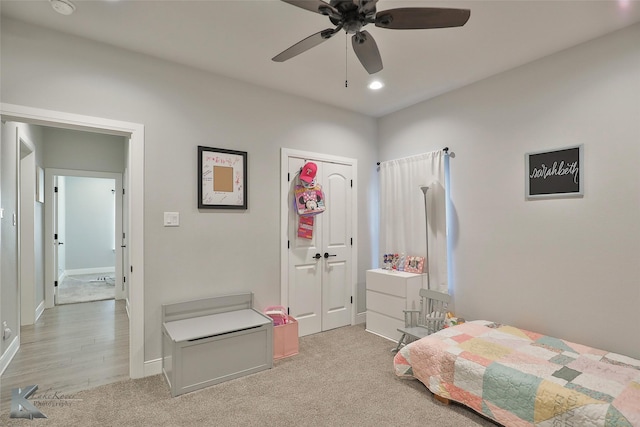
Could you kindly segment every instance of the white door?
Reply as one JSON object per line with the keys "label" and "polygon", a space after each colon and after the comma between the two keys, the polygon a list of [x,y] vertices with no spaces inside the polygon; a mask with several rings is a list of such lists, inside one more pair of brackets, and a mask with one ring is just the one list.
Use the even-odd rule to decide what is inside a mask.
{"label": "white door", "polygon": [[128,192],[128,171],[125,167],[125,171],[123,175],[122,208],[122,237],[121,244],[122,252],[121,250],[122,262],[122,277],[121,294],[115,299],[119,299],[123,298],[128,300],[129,296],[128,288],[129,286],[129,273],[130,269],[128,245],[128,241],[129,237],[127,233],[129,221],[129,210],[128,199],[126,195]]}
{"label": "white door", "polygon": [[114,202],[113,206],[114,212],[114,241],[114,264],[115,262],[114,281],[115,289],[114,296],[116,300],[125,299],[124,268],[124,258],[123,253],[125,249],[125,237],[123,225],[124,219],[123,210],[124,194],[123,177],[119,173],[113,181],[114,187]]}
{"label": "white door", "polygon": [[[288,163],[288,248],[287,289],[289,313],[298,320],[299,336],[311,334],[351,324],[352,312],[352,208],[351,165],[292,156],[288,156]],[[316,178],[324,191],[326,210],[314,217],[312,239],[298,237],[299,217],[294,206],[294,188],[299,184],[298,173],[306,161],[313,161],[318,166]]]}
{"label": "white door", "polygon": [[53,247],[53,262],[55,271],[54,284],[54,305],[58,305],[58,287],[62,278],[61,272],[64,272],[64,248],[59,246],[64,244],[64,242],[60,240],[64,237],[60,234],[64,232],[64,218],[60,217],[64,214],[59,210],[60,206],[60,192],[63,187],[64,178],[54,176],[53,210],[52,211],[54,216],[53,219],[54,234]]}
{"label": "white door", "polygon": [[332,329],[350,324],[351,320],[352,301],[351,272],[352,265],[351,258],[351,241],[352,237],[351,222],[351,166],[324,162],[323,167],[322,181],[327,209],[322,215],[322,245],[323,249],[322,274],[322,331]]}

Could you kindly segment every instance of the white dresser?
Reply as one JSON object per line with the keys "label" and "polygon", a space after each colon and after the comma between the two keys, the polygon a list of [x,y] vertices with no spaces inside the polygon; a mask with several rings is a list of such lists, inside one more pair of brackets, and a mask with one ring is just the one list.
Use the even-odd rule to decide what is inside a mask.
{"label": "white dresser", "polygon": [[404,326],[404,309],[419,309],[419,291],[426,282],[426,275],[380,269],[366,271],[366,330],[397,342],[401,335],[396,329]]}

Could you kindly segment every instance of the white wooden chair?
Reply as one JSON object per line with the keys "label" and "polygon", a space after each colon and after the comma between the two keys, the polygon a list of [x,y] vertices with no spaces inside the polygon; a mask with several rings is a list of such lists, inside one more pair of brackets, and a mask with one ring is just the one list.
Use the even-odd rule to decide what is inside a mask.
{"label": "white wooden chair", "polygon": [[420,297],[420,310],[404,310],[405,322],[405,327],[396,329],[402,334],[397,346],[393,351],[397,352],[402,346],[431,334],[442,329],[451,299],[450,295],[437,291],[425,289],[420,289],[419,293]]}

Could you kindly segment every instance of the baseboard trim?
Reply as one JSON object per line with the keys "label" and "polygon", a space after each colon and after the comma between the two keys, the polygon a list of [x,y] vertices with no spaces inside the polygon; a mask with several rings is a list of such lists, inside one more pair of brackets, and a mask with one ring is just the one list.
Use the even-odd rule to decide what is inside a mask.
{"label": "baseboard trim", "polygon": [[89,268],[77,269],[65,270],[63,274],[66,276],[70,276],[90,274],[113,273],[115,273],[115,267],[111,266],[112,267],[105,267]]}
{"label": "baseboard trim", "polygon": [[360,313],[356,314],[355,320],[355,324],[359,324],[366,323],[366,312],[362,312],[364,313]]}
{"label": "baseboard trim", "polygon": [[34,323],[37,322],[40,317],[43,313],[45,309],[45,302],[43,299],[36,309],[35,314],[35,319]]}
{"label": "baseboard trim", "polygon": [[19,336],[15,336],[12,342],[7,348],[4,353],[0,358],[0,375],[2,375],[13,359],[19,349]]}
{"label": "baseboard trim", "polygon": [[147,361],[144,362],[144,377],[150,376],[157,375],[162,373],[162,360],[163,359],[159,358],[158,359]]}

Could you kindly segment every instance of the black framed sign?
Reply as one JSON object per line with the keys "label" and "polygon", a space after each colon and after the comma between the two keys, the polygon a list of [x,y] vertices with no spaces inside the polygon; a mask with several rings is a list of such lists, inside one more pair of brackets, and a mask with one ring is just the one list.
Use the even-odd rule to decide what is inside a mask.
{"label": "black framed sign", "polygon": [[247,209],[247,152],[208,147],[198,146],[198,208],[223,209]]}
{"label": "black framed sign", "polygon": [[526,199],[547,198],[583,197],[583,144],[551,151],[532,152],[525,155],[526,171]]}

